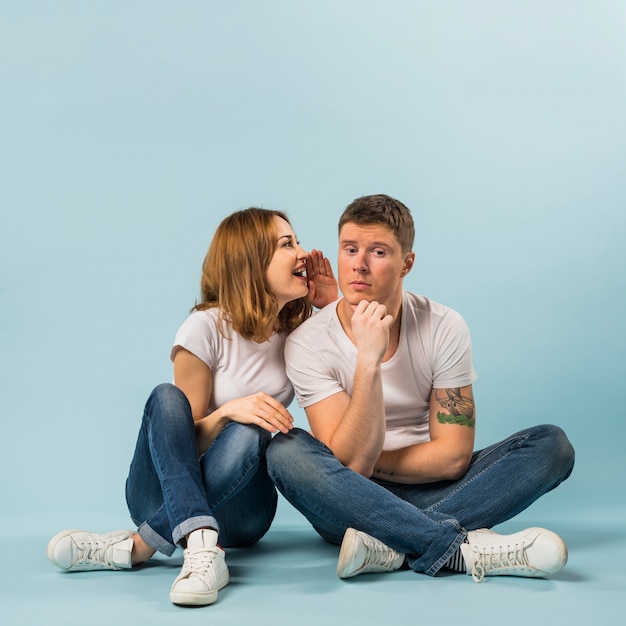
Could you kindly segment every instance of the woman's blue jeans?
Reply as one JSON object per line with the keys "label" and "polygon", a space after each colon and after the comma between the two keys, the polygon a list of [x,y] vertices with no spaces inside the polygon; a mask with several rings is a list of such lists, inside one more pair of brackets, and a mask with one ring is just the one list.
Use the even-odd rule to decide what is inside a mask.
{"label": "woman's blue jeans", "polygon": [[139,527],[138,533],[150,546],[167,555],[172,554],[182,538],[197,528],[212,527],[219,531],[219,543],[226,548],[252,544],[260,539],[268,530],[276,512],[277,498],[276,490],[267,472],[265,453],[271,437],[269,432],[255,426],[229,422],[203,456],[199,458],[191,409],[186,396],[174,385],[165,384],[157,386],[147,401],[126,485],[126,499],[132,519]]}
{"label": "woman's blue jeans", "polygon": [[408,567],[434,576],[451,557],[465,538],[468,530],[491,527],[513,517],[568,477],[574,465],[574,451],[564,432],[556,426],[544,425],[521,431],[501,442],[474,453],[469,469],[461,479],[420,485],[405,485],[366,478],[342,465],[330,449],[303,430],[295,429],[286,435],[278,434],[271,442],[267,451],[267,462],[270,475],[285,498],[309,520],[319,534],[328,541],[339,544],[347,528],[352,527],[365,532],[398,551],[406,554]]}

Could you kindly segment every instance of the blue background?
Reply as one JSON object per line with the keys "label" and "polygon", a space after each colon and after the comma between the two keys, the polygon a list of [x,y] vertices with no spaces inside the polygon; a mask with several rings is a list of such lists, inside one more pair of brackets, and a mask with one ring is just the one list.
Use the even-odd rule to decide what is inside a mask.
{"label": "blue background", "polygon": [[[232,211],[253,205],[287,211],[305,248],[322,248],[335,263],[337,218],[351,200],[363,194],[388,193],[411,207],[416,223],[416,265],[404,286],[458,309],[471,327],[477,372],[478,446],[534,423],[551,422],[564,426],[577,450],[577,466],[570,480],[534,506],[538,518],[625,520],[623,478],[626,282],[626,2],[617,0],[520,2],[363,0],[184,2],[25,1],[0,3],[0,310],[2,454],[0,458],[1,519],[7,530],[34,528],[44,538],[64,527],[115,517],[127,525],[123,488],[145,399],[156,384],[171,379],[170,346],[176,330],[199,294],[200,265],[217,223]],[[299,523],[301,518],[283,505],[277,523]],[[298,424],[305,425],[304,414],[293,405]]]}

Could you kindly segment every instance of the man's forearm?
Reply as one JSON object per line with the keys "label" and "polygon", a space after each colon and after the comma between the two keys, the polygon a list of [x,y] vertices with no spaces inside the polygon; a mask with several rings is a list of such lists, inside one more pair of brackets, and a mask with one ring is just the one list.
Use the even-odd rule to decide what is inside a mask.
{"label": "man's forearm", "polygon": [[468,454],[464,451],[451,448],[448,443],[441,441],[431,441],[391,451],[382,451],[376,462],[372,476],[379,479],[402,484],[425,484],[445,480],[454,480],[460,478],[467,469],[469,461]]}
{"label": "man's forearm", "polygon": [[343,464],[361,474],[368,477],[372,475],[375,463],[381,453],[385,438],[385,414],[382,387],[382,378],[380,366],[357,368],[353,391],[349,404],[343,416],[328,445]]}

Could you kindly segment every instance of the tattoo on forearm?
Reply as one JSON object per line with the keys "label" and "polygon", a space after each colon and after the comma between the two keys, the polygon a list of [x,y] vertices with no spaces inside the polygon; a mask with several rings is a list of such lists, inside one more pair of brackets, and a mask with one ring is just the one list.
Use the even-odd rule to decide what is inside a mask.
{"label": "tattoo on forearm", "polygon": [[383,469],[379,467],[374,469],[374,473],[378,475],[390,476],[391,477],[395,476],[395,472],[393,470],[387,471],[383,470]]}
{"label": "tattoo on forearm", "polygon": [[455,424],[464,425],[474,429],[475,425],[474,404],[471,392],[467,395],[462,395],[460,387],[452,389],[439,389],[435,390],[435,398],[444,410],[449,413],[437,412],[437,419],[439,423]]}

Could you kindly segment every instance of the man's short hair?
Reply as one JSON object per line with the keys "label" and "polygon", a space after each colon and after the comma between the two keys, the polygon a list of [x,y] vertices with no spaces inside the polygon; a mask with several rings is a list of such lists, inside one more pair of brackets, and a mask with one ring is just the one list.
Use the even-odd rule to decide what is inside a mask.
{"label": "man's short hair", "polygon": [[338,226],[339,233],[346,223],[354,223],[358,225],[365,225],[380,224],[385,226],[393,233],[400,245],[403,254],[410,252],[413,247],[415,232],[414,222],[410,210],[402,202],[384,194],[378,194],[359,197],[348,205],[340,218]]}

